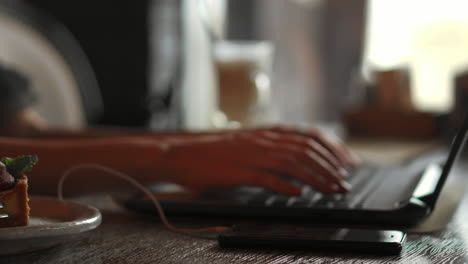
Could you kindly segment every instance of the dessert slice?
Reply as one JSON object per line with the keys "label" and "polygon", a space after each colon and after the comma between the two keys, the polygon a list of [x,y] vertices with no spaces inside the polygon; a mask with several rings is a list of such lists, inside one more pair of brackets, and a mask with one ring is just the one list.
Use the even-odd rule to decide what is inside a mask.
{"label": "dessert slice", "polygon": [[29,220],[28,191],[27,177],[24,172],[29,171],[33,165],[37,162],[37,156],[22,156],[14,159],[8,158],[4,158],[0,163],[0,227],[6,227],[23,226],[27,225]]}

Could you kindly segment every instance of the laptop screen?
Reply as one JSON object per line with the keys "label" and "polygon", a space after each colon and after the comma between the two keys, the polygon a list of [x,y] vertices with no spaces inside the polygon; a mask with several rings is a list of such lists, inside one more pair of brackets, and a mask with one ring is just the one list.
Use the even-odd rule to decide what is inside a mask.
{"label": "laptop screen", "polygon": [[441,177],[440,178],[432,195],[429,196],[424,199],[427,204],[433,208],[447,179],[453,165],[466,141],[466,136],[468,128],[468,114],[466,114],[461,127],[457,132],[451,144],[449,154],[443,168]]}

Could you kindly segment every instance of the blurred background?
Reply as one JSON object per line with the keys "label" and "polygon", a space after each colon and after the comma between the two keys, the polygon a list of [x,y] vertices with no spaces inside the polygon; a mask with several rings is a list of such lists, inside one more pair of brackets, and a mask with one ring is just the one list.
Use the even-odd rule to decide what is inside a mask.
{"label": "blurred background", "polygon": [[466,109],[468,94],[468,18],[464,13],[468,4],[461,0],[347,0],[165,0],[115,1],[0,0],[0,62],[24,72],[31,80],[39,99],[37,109],[52,125],[78,127],[86,125],[103,126],[141,127],[156,130],[237,128],[282,123],[306,126],[325,123],[341,124],[350,135],[417,139],[437,137],[455,126]]}

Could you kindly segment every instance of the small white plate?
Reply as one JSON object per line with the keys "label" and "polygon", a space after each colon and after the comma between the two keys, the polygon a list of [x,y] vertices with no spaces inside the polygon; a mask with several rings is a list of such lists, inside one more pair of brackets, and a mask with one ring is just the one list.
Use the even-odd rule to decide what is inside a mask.
{"label": "small white plate", "polygon": [[55,198],[41,197],[33,197],[30,197],[29,205],[31,209],[30,214],[30,221],[29,226],[5,228],[0,228],[0,255],[13,254],[18,254],[48,248],[56,245],[68,239],[73,235],[94,229],[101,223],[101,215],[98,209],[88,206],[68,201],[62,201]]}

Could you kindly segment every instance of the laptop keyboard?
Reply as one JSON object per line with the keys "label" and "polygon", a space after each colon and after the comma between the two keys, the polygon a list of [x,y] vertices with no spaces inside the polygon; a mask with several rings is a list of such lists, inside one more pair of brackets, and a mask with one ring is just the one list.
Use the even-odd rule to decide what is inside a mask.
{"label": "laptop keyboard", "polygon": [[312,207],[317,208],[359,208],[359,207],[367,197],[369,197],[379,184],[381,184],[385,177],[385,170],[379,169],[369,166],[360,166],[360,167],[351,172],[348,180],[352,187],[352,190],[346,194],[336,194],[326,195],[321,193],[306,185],[302,186],[302,195],[298,197],[290,197],[267,191],[258,192],[250,196],[246,202],[250,205],[273,207],[304,207],[308,208]]}

